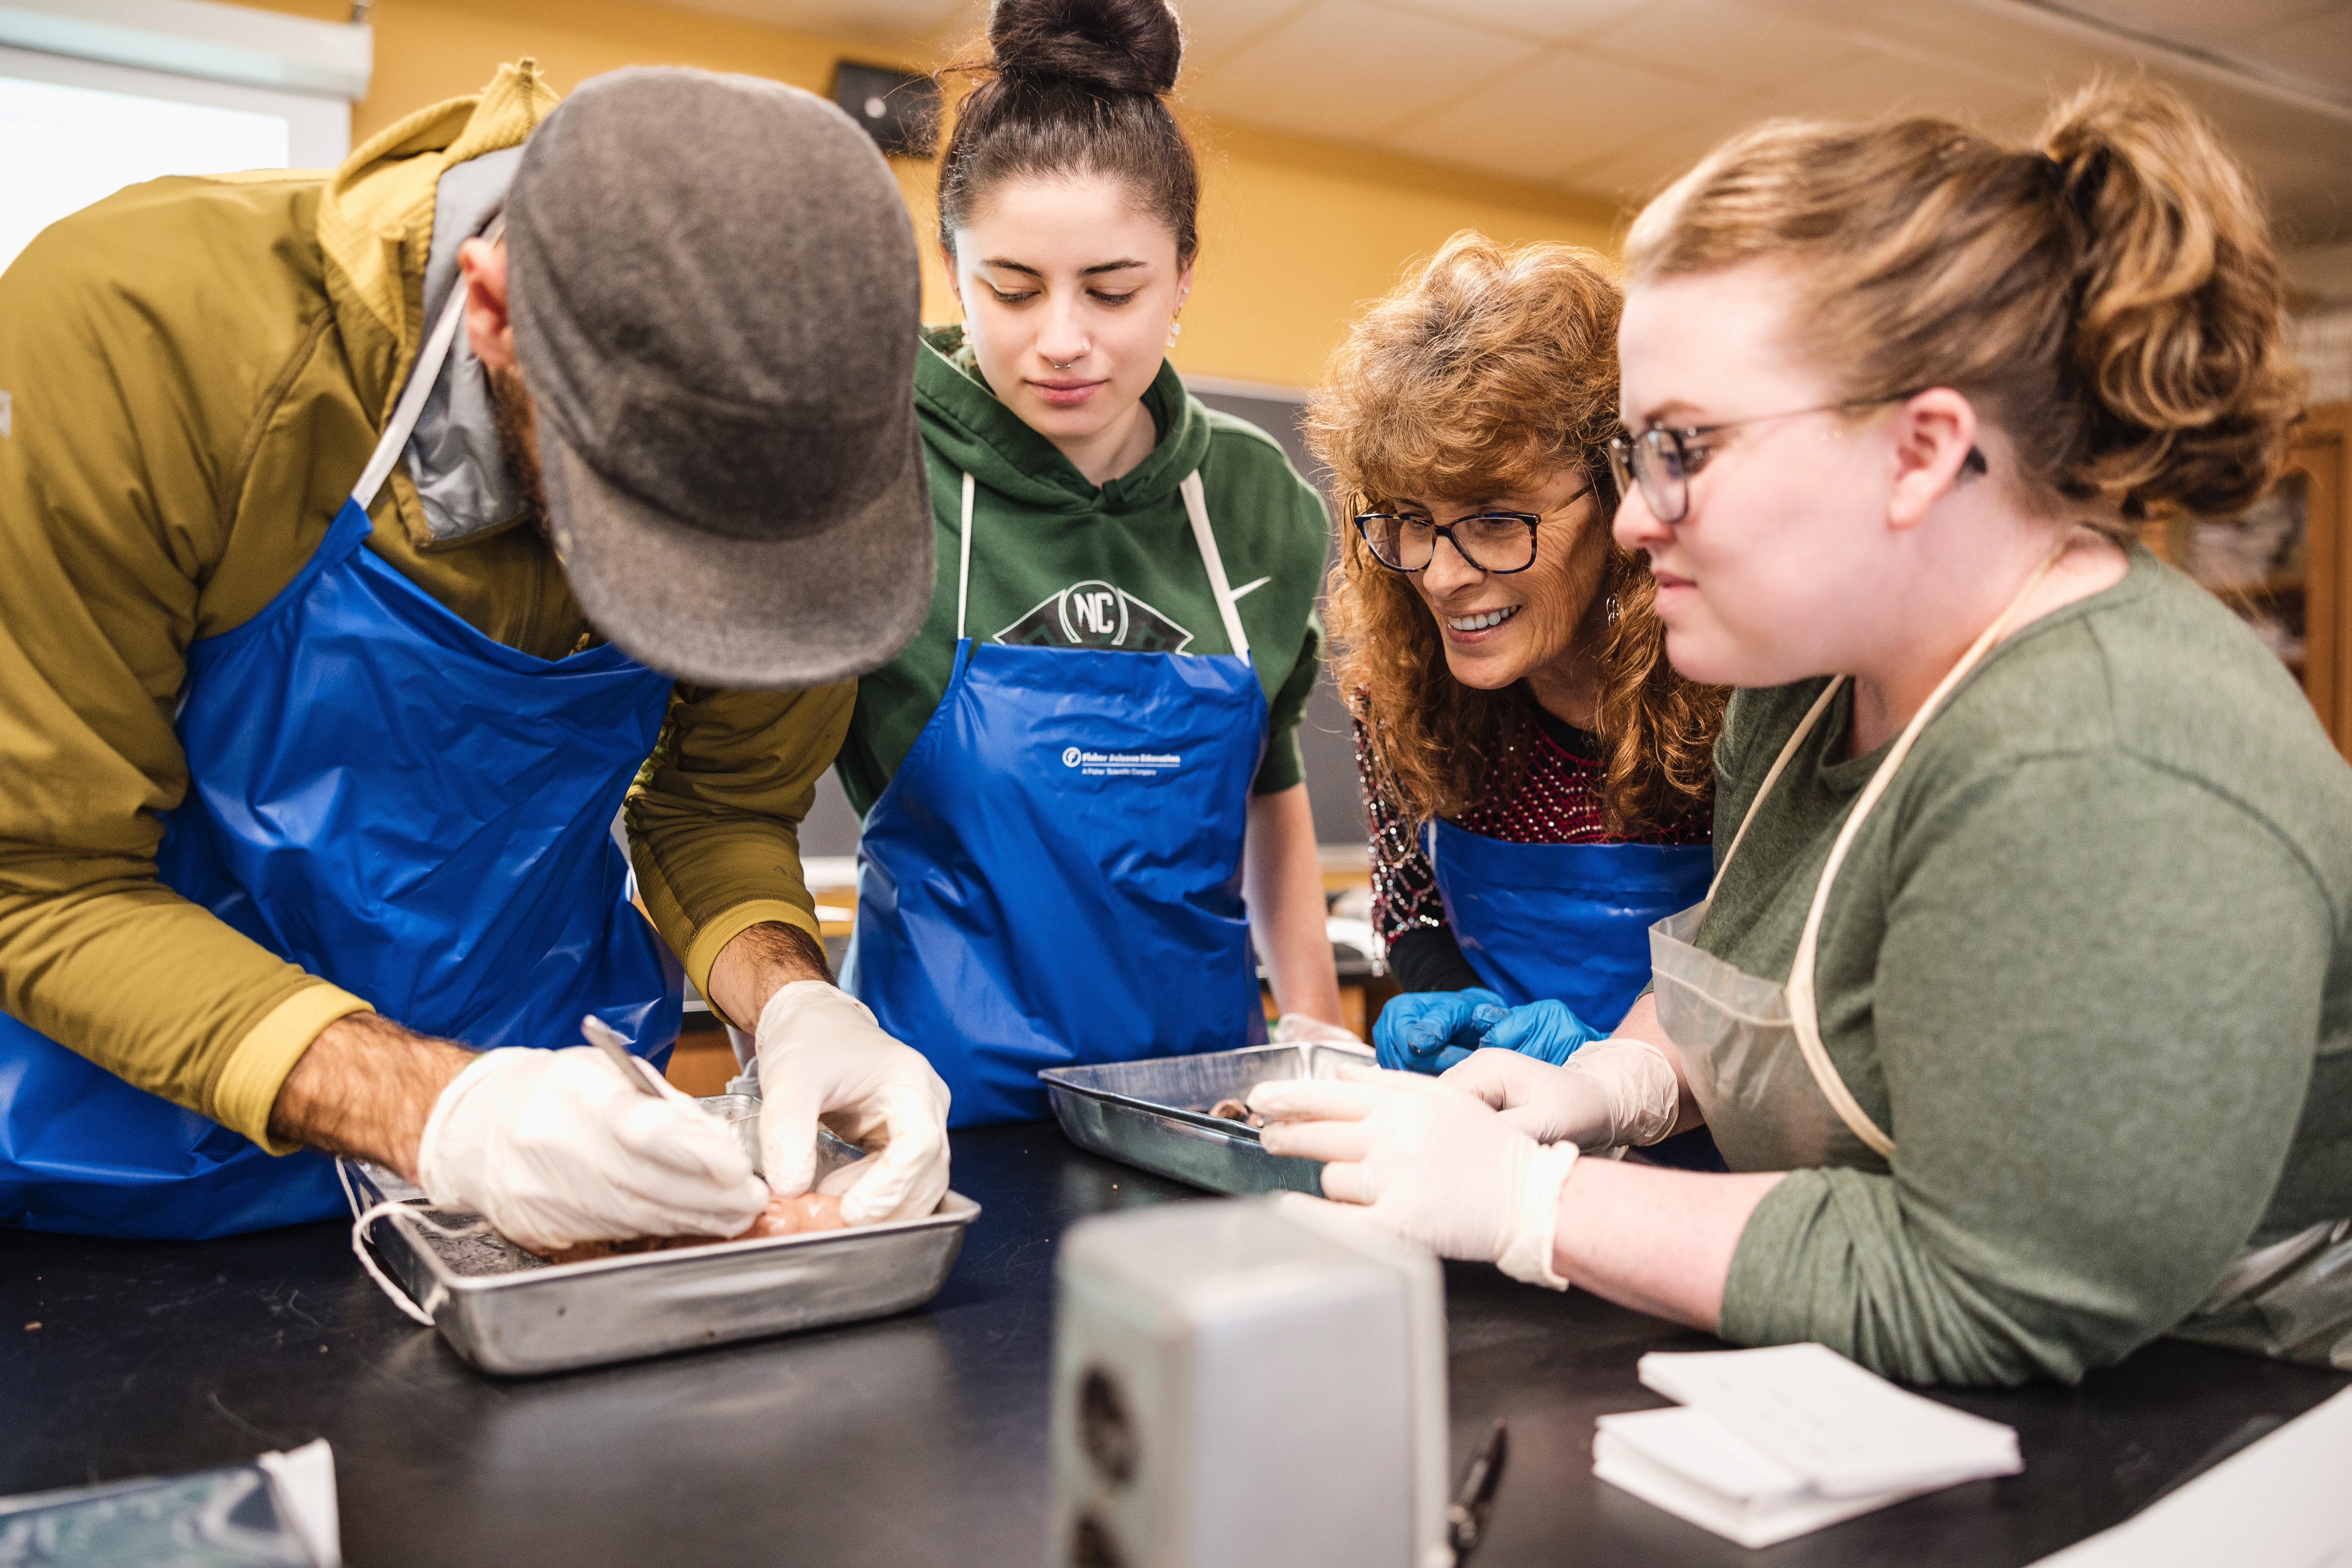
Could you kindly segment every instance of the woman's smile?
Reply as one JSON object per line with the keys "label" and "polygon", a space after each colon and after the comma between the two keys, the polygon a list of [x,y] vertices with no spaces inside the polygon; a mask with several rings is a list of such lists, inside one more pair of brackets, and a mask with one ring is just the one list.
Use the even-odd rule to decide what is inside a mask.
{"label": "woman's smile", "polygon": [[1485,640],[1488,635],[1517,616],[1524,607],[1518,604],[1463,615],[1442,615],[1441,618],[1451,641],[1474,644]]}

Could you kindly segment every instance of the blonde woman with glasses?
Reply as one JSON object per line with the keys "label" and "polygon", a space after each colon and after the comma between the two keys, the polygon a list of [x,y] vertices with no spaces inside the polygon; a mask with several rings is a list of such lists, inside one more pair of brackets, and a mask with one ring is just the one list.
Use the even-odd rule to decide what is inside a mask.
{"label": "blonde woman with glasses", "polygon": [[1262,1087],[1268,1148],[1328,1162],[1323,1187],[1377,1226],[1560,1289],[1571,1284],[1748,1344],[1820,1341],[1885,1373],[1925,1384],[2074,1380],[2162,1333],[2352,1368],[2352,777],[2290,678],[2238,619],[2137,542],[2144,517],[2241,510],[2275,476],[2301,390],[2282,338],[2283,285],[2269,234],[2243,176],[2203,123],[2168,92],[2133,86],[2085,90],[2021,149],[1926,119],[1865,128],[1774,123],[1733,139],[1648,207],[1629,236],[1617,542],[1649,553],[1670,659],[1689,678],[1737,687],[1717,752],[1717,867],[1709,896],[1654,931],[1654,992],[1617,1029],[1648,1047],[1657,1103],[1712,1131],[1731,1172],[1709,1176],[1584,1159],[1552,1134],[1564,1070],[1487,1050],[1437,1080],[1368,1071],[1363,1081]]}

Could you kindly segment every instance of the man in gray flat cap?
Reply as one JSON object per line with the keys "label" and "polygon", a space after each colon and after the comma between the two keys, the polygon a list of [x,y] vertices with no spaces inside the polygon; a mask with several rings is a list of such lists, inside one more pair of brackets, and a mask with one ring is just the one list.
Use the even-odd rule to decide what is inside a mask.
{"label": "man in gray flat cap", "polygon": [[[330,1153],[369,1158],[537,1249],[646,1235],[730,1235],[815,1180],[819,1121],[870,1152],[824,1182],[851,1224],[929,1213],[947,1186],[946,1087],[829,981],[795,831],[847,725],[856,675],[891,658],[923,618],[932,584],[931,527],[908,391],[919,319],[916,242],[888,170],[862,131],[828,103],[776,84],[683,70],[627,70],[589,82],[560,107],[528,61],[377,136],[340,170],[136,185],[47,230],[0,279],[0,383],[13,396],[0,478],[0,772],[28,784],[0,793],[0,1225],[142,1237],[201,1237],[320,1217],[342,1205]],[[682,967],[717,1011],[757,1037],[765,1184],[729,1131],[637,1063],[579,1044],[583,1033],[658,1064],[677,1037]],[[607,829],[625,795],[635,886]]]}

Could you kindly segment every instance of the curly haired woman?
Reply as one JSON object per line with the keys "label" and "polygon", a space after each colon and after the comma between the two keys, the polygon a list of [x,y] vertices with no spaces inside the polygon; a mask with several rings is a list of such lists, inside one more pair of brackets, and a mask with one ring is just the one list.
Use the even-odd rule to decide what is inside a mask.
{"label": "curly haired woman", "polygon": [[[1723,705],[1719,692],[1682,680],[1666,663],[1646,562],[1610,540],[1617,496],[1605,447],[1617,427],[1616,330],[1622,297],[1591,252],[1551,243],[1509,249],[1465,230],[1358,322],[1310,410],[1309,438],[1353,508],[1329,601],[1338,676],[1356,715],[1359,762],[1372,826],[1375,921],[1406,993],[1381,1011],[1374,1036],[1384,1065],[1436,1072],[1483,1043],[1560,1062],[1622,1017],[1648,980],[1648,923],[1697,900],[1710,875],[1710,750]],[[1612,1126],[1610,1142],[1626,1142],[1638,1130]]]}

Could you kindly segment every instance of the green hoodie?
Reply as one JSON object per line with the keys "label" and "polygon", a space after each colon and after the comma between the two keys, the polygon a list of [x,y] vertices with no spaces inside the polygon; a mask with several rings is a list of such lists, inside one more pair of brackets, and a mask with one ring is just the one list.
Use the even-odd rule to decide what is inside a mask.
{"label": "green hoodie", "polygon": [[1208,409],[1187,394],[1173,367],[1165,365],[1143,398],[1160,432],[1156,448],[1132,471],[1098,488],[1087,481],[1060,452],[998,401],[980,375],[958,326],[927,331],[915,390],[931,482],[938,549],[932,608],[920,632],[892,663],[861,679],[851,727],[836,764],[849,801],[862,816],[878,797],[945,693],[955,649],[962,474],[976,478],[967,630],[976,640],[1217,655],[1231,651],[1178,487],[1196,468],[1202,475],[1208,513],[1270,709],[1269,745],[1252,787],[1259,795],[1291,787],[1303,778],[1295,731],[1318,671],[1323,633],[1313,610],[1329,537],[1325,508],[1272,438],[1248,423]]}

